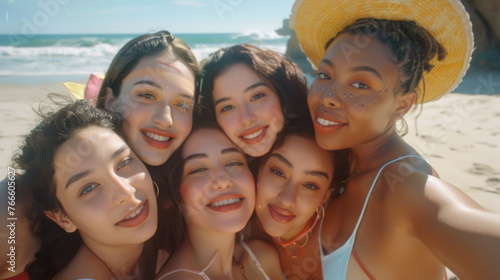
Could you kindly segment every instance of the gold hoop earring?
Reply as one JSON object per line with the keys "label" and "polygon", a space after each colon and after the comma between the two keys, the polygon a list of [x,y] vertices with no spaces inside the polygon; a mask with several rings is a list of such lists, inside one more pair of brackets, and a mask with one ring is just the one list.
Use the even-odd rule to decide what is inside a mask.
{"label": "gold hoop earring", "polygon": [[[408,125],[405,119],[402,114],[396,114],[395,128],[397,133],[401,136],[403,136],[407,134],[408,132]],[[398,122],[399,120],[399,124],[398,126]]]}
{"label": "gold hoop earring", "polygon": [[156,182],[153,181],[153,184],[155,188],[155,192],[156,198],[158,198],[160,190],[159,189],[158,184],[157,186]]}
{"label": "gold hoop earring", "polygon": [[[319,205],[316,211],[317,215],[317,218],[318,220],[321,212],[322,215],[321,219],[324,219],[325,215],[325,209],[323,205],[320,206]],[[321,207],[321,211],[320,213],[320,209]]]}

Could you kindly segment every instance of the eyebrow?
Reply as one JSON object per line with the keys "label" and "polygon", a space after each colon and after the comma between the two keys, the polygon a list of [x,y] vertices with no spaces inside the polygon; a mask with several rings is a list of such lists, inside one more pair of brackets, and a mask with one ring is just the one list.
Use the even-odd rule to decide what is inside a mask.
{"label": "eyebrow", "polygon": [[[294,168],[293,167],[293,166],[286,158],[279,154],[271,154],[270,157],[273,157],[279,160],[290,167]],[[320,176],[325,177],[328,181],[329,179],[329,175],[328,177],[327,173],[320,171],[305,171],[305,174],[315,176]]]}
{"label": "eyebrow", "polygon": [[[251,85],[246,88],[245,88],[243,92],[246,93],[258,87],[263,86],[267,87],[267,88],[271,89],[271,87],[266,83],[261,81],[256,83],[255,83]],[[214,106],[215,106],[220,103],[226,101],[230,99],[226,97],[227,98],[222,98],[215,101]]]}
{"label": "eyebrow", "polygon": [[[70,177],[67,182],[65,186],[65,188],[68,188],[69,185],[77,181],[91,173],[91,170],[86,170],[82,172],[81,172]],[[115,158],[124,151],[130,148],[126,145],[124,145],[119,148],[112,154],[110,158],[113,159]]]}
{"label": "eyebrow", "polygon": [[235,148],[226,148],[228,149],[223,149],[221,152],[221,154],[234,153],[234,152],[242,154],[242,153],[239,149]]}
{"label": "eyebrow", "polygon": [[333,64],[330,60],[326,59],[322,59],[324,60],[321,60],[320,64],[323,63],[330,65],[328,66],[333,66]]}
{"label": "eyebrow", "polygon": [[351,68],[351,71],[366,71],[371,72],[378,76],[381,80],[382,78],[382,77],[379,72],[375,69],[369,66],[359,66]]}
{"label": "eyebrow", "polygon": [[[371,72],[378,76],[381,80],[382,78],[382,77],[380,73],[375,69],[373,67],[367,66],[359,66],[351,68],[351,71],[366,71]],[[327,59],[323,59],[320,63],[324,63],[330,66],[331,67],[333,67],[333,63],[329,60]]]}
{"label": "eyebrow", "polygon": [[137,85],[144,84],[149,85],[155,87],[159,89],[161,89],[160,85],[159,85],[156,83],[152,81],[148,80],[141,80],[139,81],[138,81],[133,84],[134,86]]}
{"label": "eyebrow", "polygon": [[315,176],[320,176],[324,177],[328,180],[329,180],[329,176],[324,172],[320,171],[305,171],[305,174]]}
{"label": "eyebrow", "polygon": [[293,166],[286,158],[279,154],[272,154],[271,153],[270,158],[272,157],[277,159],[285,164],[290,167],[294,167]]}
{"label": "eyebrow", "polygon": [[[208,158],[208,155],[205,153],[197,153],[199,154],[194,154],[190,155],[184,159],[184,162],[186,162],[189,160],[195,159],[198,158]],[[229,148],[221,150],[221,154],[234,153],[234,152],[242,154],[242,152],[236,148]]]}

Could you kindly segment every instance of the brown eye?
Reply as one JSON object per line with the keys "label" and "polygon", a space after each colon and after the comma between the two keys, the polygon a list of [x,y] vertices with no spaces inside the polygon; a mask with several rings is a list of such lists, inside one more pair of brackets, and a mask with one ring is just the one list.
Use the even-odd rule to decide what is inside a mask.
{"label": "brown eye", "polygon": [[357,83],[353,83],[352,86],[359,89],[367,89],[369,88],[366,84],[359,82],[355,82]]}

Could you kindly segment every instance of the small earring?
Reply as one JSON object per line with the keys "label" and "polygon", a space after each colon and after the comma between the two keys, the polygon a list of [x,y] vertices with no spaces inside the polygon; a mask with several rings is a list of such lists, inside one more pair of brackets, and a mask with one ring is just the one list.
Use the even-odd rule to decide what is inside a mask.
{"label": "small earring", "polygon": [[[323,205],[320,206],[319,205],[316,211],[316,219],[319,219],[320,218],[320,214],[322,214],[322,219],[324,219],[325,215],[325,209]],[[321,211],[320,209],[321,207]]]}
{"label": "small earring", "polygon": [[158,184],[157,186],[156,182],[153,181],[153,184],[155,188],[155,192],[156,198],[158,198],[160,190],[159,189]]}
{"label": "small earring", "polygon": [[258,205],[258,209],[261,209],[261,205]]}
{"label": "small earring", "polygon": [[[396,128],[395,128],[397,133],[401,136],[403,136],[407,134],[408,132],[408,125],[405,119],[402,114],[396,114],[396,119],[395,124]],[[398,121],[400,121],[400,125],[398,127]]]}

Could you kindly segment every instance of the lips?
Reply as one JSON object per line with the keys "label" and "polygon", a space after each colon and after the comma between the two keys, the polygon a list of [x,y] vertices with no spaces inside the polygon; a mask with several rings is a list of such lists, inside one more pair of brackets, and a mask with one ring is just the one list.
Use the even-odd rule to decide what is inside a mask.
{"label": "lips", "polygon": [[275,205],[268,204],[268,208],[271,216],[274,220],[280,223],[285,224],[289,222],[295,218],[296,216],[291,212]]}
{"label": "lips", "polygon": [[317,132],[321,133],[325,133],[327,134],[332,133],[341,128],[347,125],[347,123],[336,120],[330,117],[327,117],[321,114],[315,114],[314,117],[314,127]]}
{"label": "lips", "polygon": [[208,202],[207,207],[213,210],[220,212],[226,212],[236,210],[238,209],[243,205],[244,197],[238,194],[226,194],[217,197]]}
{"label": "lips", "polygon": [[136,227],[143,223],[145,221],[149,214],[149,205],[148,201],[146,201],[135,209],[127,213],[126,217],[119,222],[114,225],[120,226],[127,227]]}
{"label": "lips", "polygon": [[159,149],[165,149],[169,148],[176,136],[173,133],[159,130],[155,129],[142,129],[141,132],[146,142],[152,146]]}
{"label": "lips", "polygon": [[270,126],[261,126],[259,127],[253,128],[242,133],[238,136],[238,138],[247,144],[254,144],[259,142],[264,138],[269,127]]}

